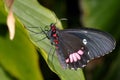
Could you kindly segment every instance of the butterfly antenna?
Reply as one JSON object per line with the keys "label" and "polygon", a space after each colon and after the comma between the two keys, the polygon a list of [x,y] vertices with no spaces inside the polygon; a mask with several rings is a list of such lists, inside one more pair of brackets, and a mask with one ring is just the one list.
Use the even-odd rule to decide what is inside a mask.
{"label": "butterfly antenna", "polygon": [[[58,19],[61,21],[65,21],[69,19],[66,18],[65,18]],[[54,23],[55,25],[58,21],[57,17],[56,19],[56,22]]]}
{"label": "butterfly antenna", "polygon": [[61,18],[60,21],[67,21],[69,19],[65,18]]}
{"label": "butterfly antenna", "polygon": [[34,42],[36,42],[41,41],[47,38],[48,37],[45,37],[41,39]]}

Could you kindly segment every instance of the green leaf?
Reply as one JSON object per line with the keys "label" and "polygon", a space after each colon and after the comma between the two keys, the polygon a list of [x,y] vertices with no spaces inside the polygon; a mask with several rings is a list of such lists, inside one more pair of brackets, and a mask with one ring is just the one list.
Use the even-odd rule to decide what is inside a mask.
{"label": "green leaf", "polygon": [[[116,26],[115,25],[116,18],[117,19],[119,18],[118,14],[119,16],[118,10],[119,12],[119,7],[120,1],[118,0],[85,0],[82,2],[84,13],[83,22],[85,26],[97,28],[104,29],[108,30],[106,29],[112,29],[112,26]],[[117,22],[116,23],[117,25]]]}
{"label": "green leaf", "polygon": [[6,17],[7,13],[5,11],[5,7],[3,2],[4,1],[0,0],[0,23],[4,23],[5,25],[6,19],[7,15]]}
{"label": "green leaf", "polygon": [[25,31],[21,29],[24,29],[19,27],[21,26],[18,22],[17,24],[16,31],[16,35],[14,40],[13,41],[9,40],[9,39],[8,35],[4,37],[1,36],[0,39],[0,45],[1,43],[0,50],[0,60],[1,64],[5,67],[7,71],[11,73],[12,75],[21,80],[41,80],[41,76],[39,70],[40,72],[38,65],[38,57],[35,50],[33,46],[30,42],[26,37],[27,37],[23,31]]}
{"label": "green leaf", "polygon": [[0,65],[0,79],[3,80],[12,80],[10,79],[9,78],[6,74],[2,67]]}
{"label": "green leaf", "polygon": [[[6,16],[7,12],[6,13],[5,9],[3,10],[4,5],[0,5],[2,6],[2,9],[0,9],[0,13],[1,12],[4,14],[0,14],[0,16],[4,16],[2,17],[3,19],[4,20],[0,22],[1,23],[0,26],[0,65],[2,65],[2,66],[6,71],[8,73],[16,79],[19,80],[41,80],[43,79],[41,73],[39,69],[38,59],[38,55],[37,55],[35,47],[33,45],[28,38],[28,36],[25,31],[22,25],[16,20],[16,32],[14,40],[10,40],[9,37],[7,27],[5,23],[7,22],[3,21],[6,20]],[[7,74],[3,72],[5,71],[0,70],[1,71],[0,74],[1,77],[0,78],[2,80],[14,80],[10,78],[12,77],[6,76]],[[0,4],[4,4],[2,0],[0,0]]]}
{"label": "green leaf", "polygon": [[[49,40],[47,38],[43,40],[42,41],[41,39],[45,37],[47,37],[43,34],[36,34],[41,32],[41,27],[44,30],[47,26],[49,29],[49,25],[52,23],[56,23],[56,26],[60,28],[62,28],[62,27],[59,20],[57,18],[53,12],[44,7],[39,4],[38,3],[36,0],[15,0],[14,6],[13,8],[14,12],[23,24],[24,24],[30,35],[31,41],[39,48],[42,53],[41,53],[44,58],[48,64],[49,67],[56,73],[57,73],[62,80],[84,80],[84,76],[82,70],[80,69],[76,71],[67,69],[67,70],[62,69],[62,68],[59,62],[57,56],[56,58],[56,53],[53,57],[54,57],[52,61],[52,53],[51,55],[50,53],[49,62],[47,61],[48,57],[48,53],[49,53],[51,48],[53,47],[52,51],[50,52],[53,53],[53,52],[55,48],[51,45]],[[34,27],[39,27],[37,28],[32,28]],[[41,40],[40,42],[37,40]],[[35,32],[37,33],[34,33]]]}

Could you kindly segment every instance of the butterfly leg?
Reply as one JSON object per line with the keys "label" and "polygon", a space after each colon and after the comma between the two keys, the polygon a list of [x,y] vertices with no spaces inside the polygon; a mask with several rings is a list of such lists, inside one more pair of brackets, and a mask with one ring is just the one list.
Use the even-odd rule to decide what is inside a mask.
{"label": "butterfly leg", "polygon": [[42,34],[43,32],[44,31],[38,32],[36,32],[30,29],[31,28],[39,28],[37,27],[30,27],[26,28],[27,30],[33,33],[38,34]]}
{"label": "butterfly leg", "polygon": [[38,42],[43,40],[47,38],[48,37],[45,37],[41,39],[34,42]]}
{"label": "butterfly leg", "polygon": [[[53,62],[54,58],[55,51],[55,47],[54,49],[52,48],[50,48],[50,50],[48,54],[48,63],[53,67],[51,68],[55,69],[54,66]],[[53,49],[54,51],[52,51]],[[51,59],[50,57],[51,55]]]}

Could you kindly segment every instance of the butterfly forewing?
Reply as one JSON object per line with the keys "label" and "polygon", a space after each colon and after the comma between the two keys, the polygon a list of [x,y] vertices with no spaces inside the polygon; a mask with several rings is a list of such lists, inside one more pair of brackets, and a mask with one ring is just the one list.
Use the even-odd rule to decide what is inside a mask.
{"label": "butterfly forewing", "polygon": [[92,59],[97,57],[102,56],[112,51],[115,47],[115,41],[113,37],[109,34],[105,32],[93,29],[75,29],[73,30],[65,30],[64,32],[68,33],[80,38],[80,39],[84,40],[84,38],[87,42],[87,44],[85,46],[88,48],[90,57]]}

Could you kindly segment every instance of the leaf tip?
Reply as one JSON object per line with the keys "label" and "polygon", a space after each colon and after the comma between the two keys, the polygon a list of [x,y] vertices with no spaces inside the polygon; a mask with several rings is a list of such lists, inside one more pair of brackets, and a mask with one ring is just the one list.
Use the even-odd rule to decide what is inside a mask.
{"label": "leaf tip", "polygon": [[10,36],[10,40],[13,40],[14,39],[15,31],[15,21],[12,10],[10,10],[7,18],[7,24],[9,31]]}

